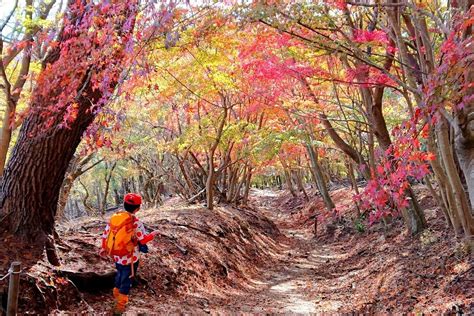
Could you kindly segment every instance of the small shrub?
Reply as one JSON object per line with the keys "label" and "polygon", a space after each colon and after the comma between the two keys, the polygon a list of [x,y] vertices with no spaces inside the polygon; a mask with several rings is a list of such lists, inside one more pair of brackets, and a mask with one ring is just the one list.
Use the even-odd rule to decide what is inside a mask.
{"label": "small shrub", "polygon": [[363,233],[366,231],[366,227],[364,223],[365,219],[365,216],[362,215],[355,219],[353,225],[354,225],[354,229],[359,233]]}

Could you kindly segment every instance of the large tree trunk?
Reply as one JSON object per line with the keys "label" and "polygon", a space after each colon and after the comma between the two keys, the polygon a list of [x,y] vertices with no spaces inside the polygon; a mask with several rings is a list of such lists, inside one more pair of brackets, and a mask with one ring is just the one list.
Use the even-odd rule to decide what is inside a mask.
{"label": "large tree trunk", "polygon": [[[458,112],[455,118],[455,149],[458,160],[465,177],[469,195],[470,203],[470,210],[464,212],[464,216],[461,220],[464,229],[467,236],[472,236],[474,233],[474,222],[472,214],[474,207],[474,101],[471,100]],[[470,96],[474,95],[474,70],[472,66],[465,69],[464,80],[464,84],[467,88],[466,95]],[[465,0],[458,3],[464,12],[468,12],[474,8],[474,0]],[[473,30],[473,25],[467,27],[464,33],[464,38],[470,40],[472,44]],[[466,49],[472,50],[472,46]]]}
{"label": "large tree trunk", "polygon": [[[456,131],[455,148],[458,159],[466,180],[470,200],[471,210],[474,209],[474,101],[471,100],[463,109],[461,109],[456,117]],[[465,81],[464,85],[468,87],[466,94],[468,97],[474,95],[474,70],[472,66],[465,71]],[[461,1],[464,11],[467,12],[474,7],[474,0]],[[473,26],[471,25],[464,31],[464,39],[470,39],[472,44],[473,31]],[[472,45],[471,45],[470,49],[472,54]]]}
{"label": "large tree trunk", "polygon": [[[34,133],[43,120],[38,113],[34,113],[26,119],[20,131],[20,135],[9,162],[6,168],[1,186],[0,205],[2,209],[2,215],[6,217],[2,223],[2,228],[7,228],[10,233],[34,239],[42,233],[52,234],[57,205],[59,192],[68,165],[81,139],[82,134],[94,119],[94,114],[85,112],[89,107],[88,101],[83,100],[85,106],[81,107],[81,112],[76,121],[72,123],[69,129],[57,129],[37,137],[30,137],[30,133]],[[90,98],[97,100],[100,96],[97,92],[95,96],[91,93]]]}
{"label": "large tree trunk", "polygon": [[458,216],[466,236],[472,236],[474,233],[474,220],[472,216],[466,194],[465,193],[457,170],[447,129],[448,127],[447,121],[443,118],[441,118],[437,126],[437,131],[440,151],[447,177],[446,181],[450,184],[454,197],[454,205],[452,205],[454,212],[458,212]]}
{"label": "large tree trunk", "polygon": [[[464,137],[461,131],[456,139],[455,147],[458,160],[465,177],[467,185],[469,196],[471,208],[471,213],[474,208],[474,138],[468,141],[468,138]],[[471,130],[468,132],[474,134],[474,111],[472,111],[472,116],[468,125],[472,125],[469,127],[465,127],[464,130]]]}
{"label": "large tree trunk", "polygon": [[[66,20],[68,30],[67,35],[63,35],[62,43],[68,40],[67,49],[61,49],[62,44],[48,56],[46,70],[41,73],[39,84],[33,94],[30,113],[25,120],[0,184],[1,230],[25,240],[33,240],[44,245],[48,235],[52,235],[60,188],[69,163],[84,133],[93,120],[96,112],[91,110],[91,106],[98,103],[105,91],[93,88],[92,78],[104,72],[114,80],[109,83],[109,94],[116,85],[124,55],[122,46],[116,45],[121,41],[124,45],[133,28],[129,27],[126,33],[117,32],[113,48],[108,47],[109,55],[91,63],[78,63],[89,56],[82,44],[74,44],[75,36],[79,37],[90,31],[87,23],[98,23],[102,21],[85,18],[90,14],[99,14],[95,6],[79,7],[71,3],[70,14]],[[68,123],[68,128],[62,128],[58,126],[63,120],[67,107],[63,104],[60,112],[46,117],[48,107],[54,107],[63,92],[64,87],[57,85],[70,76],[71,72],[82,78],[74,99],[76,106],[77,118]],[[134,5],[129,2],[118,4],[114,2],[112,15],[103,16],[116,25],[119,30],[125,22],[132,26],[135,15]],[[54,119],[52,128],[40,129],[50,117]],[[64,70],[65,65],[70,65],[71,69]],[[107,56],[107,63],[103,62]],[[80,67],[88,65],[86,69]]]}

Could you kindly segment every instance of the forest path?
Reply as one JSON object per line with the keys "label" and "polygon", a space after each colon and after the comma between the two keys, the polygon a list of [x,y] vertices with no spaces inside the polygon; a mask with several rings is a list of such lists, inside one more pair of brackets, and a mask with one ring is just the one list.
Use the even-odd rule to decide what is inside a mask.
{"label": "forest path", "polygon": [[[301,198],[294,199],[282,192],[266,190],[252,190],[251,208],[245,210],[255,227],[260,226],[260,231],[253,230],[251,242],[235,243],[234,239],[217,238],[211,250],[223,245],[237,249],[243,245],[259,244],[261,248],[249,248],[247,254],[257,251],[259,256],[241,257],[235,252],[222,251],[208,254],[196,253],[180,261],[186,269],[205,274],[209,268],[201,269],[203,256],[215,257],[222,261],[239,262],[239,270],[253,273],[236,275],[231,273],[225,278],[208,275],[197,290],[181,291],[169,295],[153,294],[145,288],[137,288],[133,290],[127,311],[129,315],[160,315],[164,314],[223,315],[285,314],[358,313],[367,314],[390,313],[417,313],[440,314],[458,307],[466,311],[474,310],[474,298],[472,294],[472,261],[465,257],[457,257],[454,242],[445,231],[443,219],[436,208],[429,208],[430,200],[423,200],[432,229],[426,236],[432,238],[422,242],[420,237],[414,238],[406,234],[400,221],[394,222],[390,230],[375,226],[363,233],[356,233],[350,223],[342,221],[322,223],[316,239],[312,230],[312,218],[323,205],[315,195],[309,204]],[[161,213],[164,218],[175,221],[172,216],[208,222],[215,218],[204,210],[188,209],[174,214],[179,207],[173,205],[171,211]],[[188,230],[182,230],[177,240],[188,245],[203,248],[208,247],[210,240]],[[113,304],[109,291],[100,296],[87,296],[88,301],[96,312],[105,312]],[[342,188],[331,192],[338,205],[351,202],[349,190]],[[151,253],[141,272],[149,272],[148,281],[156,271],[152,263],[157,254]],[[278,228],[281,235],[269,228],[269,221],[263,226],[262,218],[270,219]],[[150,284],[154,286],[164,282],[160,277]],[[165,233],[180,233],[173,227]],[[170,267],[174,267],[175,257],[170,257]],[[218,221],[207,229],[223,223]],[[207,216],[196,217],[199,212]],[[185,279],[192,283],[197,279]],[[231,228],[237,232],[236,225]],[[435,239],[441,242],[430,242]]]}
{"label": "forest path", "polygon": [[214,315],[257,314],[292,314],[317,314],[323,312],[336,312],[341,309],[353,294],[352,282],[351,277],[358,272],[352,267],[339,269],[339,264],[352,264],[348,255],[348,250],[343,243],[333,243],[328,246],[314,239],[310,229],[295,228],[292,207],[282,208],[280,198],[282,193],[269,190],[252,190],[252,208],[265,216],[275,223],[283,235],[278,241],[279,253],[268,253],[265,259],[267,268],[261,269],[257,276],[247,281],[246,290],[229,291],[223,295],[215,295],[212,290],[208,293],[191,293],[185,297],[151,298],[147,301],[140,297],[139,293],[131,294],[131,301],[127,309],[129,315],[152,314],[194,314],[201,315],[210,314]]}
{"label": "forest path", "polygon": [[[277,224],[280,230],[286,237],[284,254],[279,258],[268,258],[274,261],[273,265],[262,273],[260,279],[255,281],[257,289],[243,296],[234,298],[226,302],[226,306],[222,306],[216,310],[224,313],[231,311],[246,313],[262,313],[305,314],[336,311],[343,305],[343,301],[337,298],[333,300],[330,296],[322,295],[315,295],[314,291],[318,286],[318,279],[326,278],[319,273],[322,266],[335,261],[339,258],[344,257],[344,253],[337,252],[337,249],[332,248],[318,244],[316,240],[308,232],[297,229],[287,228],[290,220],[290,210],[281,210],[277,202],[278,193],[270,190],[253,190],[254,206],[267,217]],[[334,284],[338,284],[338,280],[334,278]],[[340,275],[341,278],[347,278],[347,275]]]}

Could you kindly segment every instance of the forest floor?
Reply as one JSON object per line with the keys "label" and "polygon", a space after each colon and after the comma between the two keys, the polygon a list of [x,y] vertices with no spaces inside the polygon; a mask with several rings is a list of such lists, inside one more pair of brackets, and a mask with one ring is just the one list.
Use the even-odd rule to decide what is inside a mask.
{"label": "forest floor", "polygon": [[[461,242],[455,240],[427,192],[419,188],[418,192],[430,226],[423,234],[414,237],[406,234],[400,221],[396,220],[389,224],[355,228],[351,211],[334,218],[320,219],[317,236],[314,232],[314,218],[320,215],[323,208],[322,200],[313,194],[308,201],[302,197],[294,198],[283,192],[254,189],[251,207],[240,209],[221,205],[211,212],[198,205],[187,205],[174,199],[158,210],[143,210],[138,215],[150,229],[158,229],[162,235],[151,245],[150,253],[143,256],[140,269],[141,281],[132,291],[128,314],[253,314],[374,313],[392,313],[469,314],[474,312],[474,261]],[[30,268],[25,281],[29,284],[20,300],[23,312],[46,313],[82,312],[93,314],[107,314],[113,303],[109,287],[112,264],[97,257],[98,236],[106,221],[101,218],[90,218],[76,223],[69,223],[58,228],[63,241],[58,245],[63,266],[55,270],[43,260]],[[341,188],[330,193],[339,206],[352,205],[349,189]],[[66,276],[75,282],[73,286]]]}

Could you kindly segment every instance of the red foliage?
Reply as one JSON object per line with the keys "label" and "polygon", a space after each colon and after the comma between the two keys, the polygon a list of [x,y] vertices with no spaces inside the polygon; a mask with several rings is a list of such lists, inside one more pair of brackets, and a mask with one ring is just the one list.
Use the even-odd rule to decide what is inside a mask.
{"label": "red foliage", "polygon": [[384,31],[378,30],[371,31],[363,30],[355,30],[354,33],[354,41],[358,43],[369,43],[381,45],[385,45],[389,44],[389,40],[386,33]]}
{"label": "red foliage", "polygon": [[331,6],[332,6],[340,10],[344,10],[348,7],[347,6],[346,0],[325,0],[325,2]]}
{"label": "red foliage", "polygon": [[345,80],[350,84],[359,84],[365,87],[368,87],[376,85],[383,85],[390,86],[394,85],[393,80],[389,78],[386,74],[379,70],[375,68],[371,67],[367,65],[360,65],[355,68],[346,70],[346,75]]}
{"label": "red foliage", "polygon": [[[109,62],[111,58],[121,60],[125,58],[123,47],[133,46],[133,41],[129,31],[133,27],[135,16],[125,17],[124,12],[131,9],[136,3],[132,1],[113,5],[102,3],[85,7],[81,1],[77,1],[69,7],[69,13],[64,19],[64,28],[61,42],[49,41],[50,49],[60,56],[46,64],[37,81],[37,89],[33,99],[31,111],[39,111],[41,116],[45,118],[45,123],[38,128],[46,130],[53,127],[66,128],[78,118],[78,101],[85,92],[86,86],[90,83],[93,90],[99,90],[102,97],[94,104],[90,104],[89,111],[97,111],[106,104],[114,92],[115,86],[114,82],[119,81],[124,65],[120,63]],[[118,24],[122,28],[121,32],[116,31]]]}
{"label": "red foliage", "polygon": [[361,208],[369,212],[369,222],[372,223],[386,216],[398,216],[401,209],[408,207],[410,198],[407,194],[407,190],[411,182],[416,181],[420,181],[431,172],[429,162],[435,159],[435,155],[431,152],[427,152],[422,145],[426,140],[428,123],[432,124],[433,120],[428,122],[425,115],[429,115],[429,113],[423,113],[422,109],[417,109],[416,113],[412,119],[403,123],[393,131],[394,139],[393,144],[385,151],[378,151],[378,162],[376,170],[371,170],[372,179],[368,181],[366,188],[361,194],[354,197],[355,201],[360,203]]}

